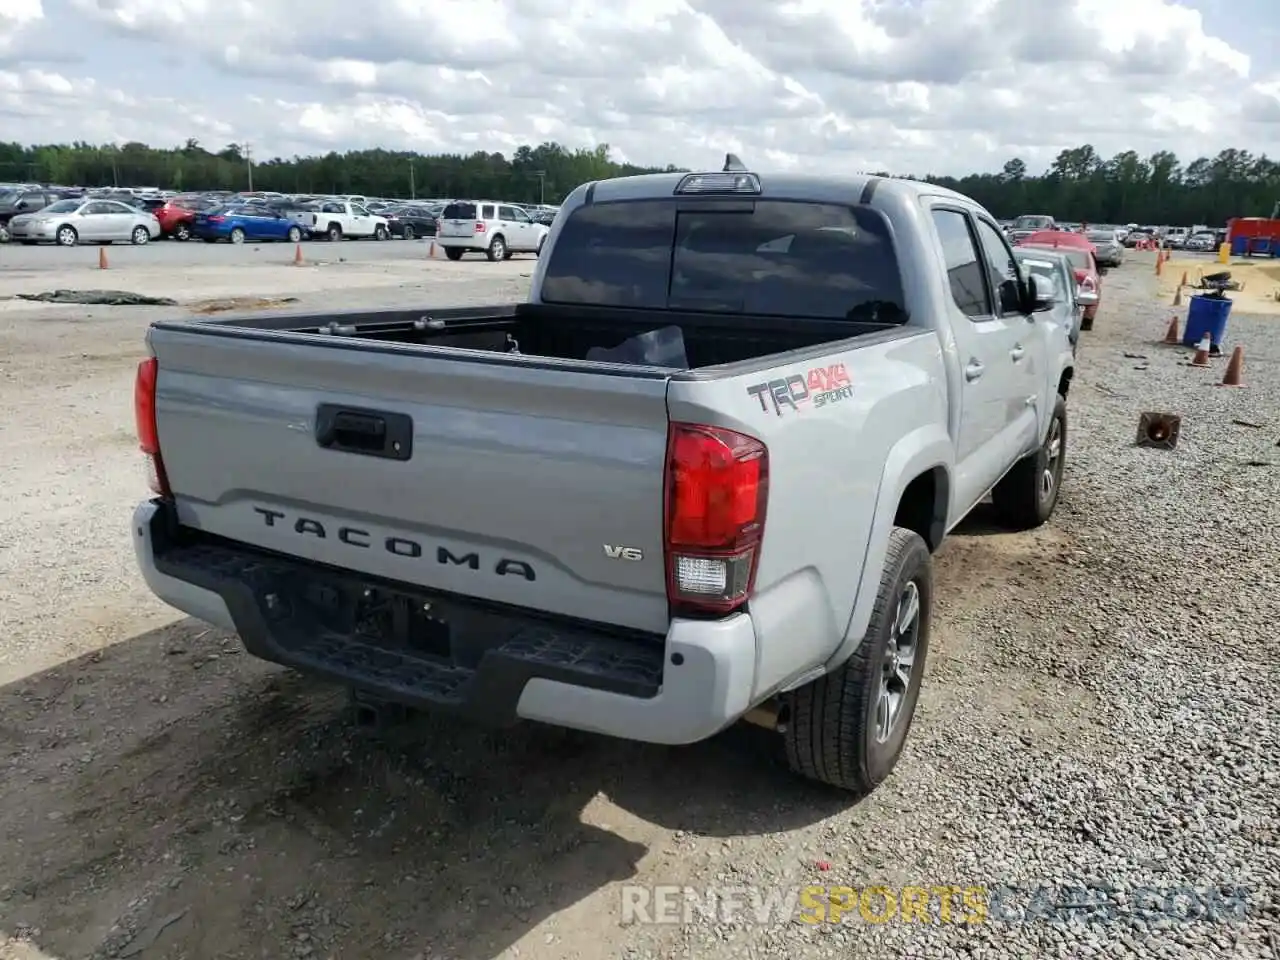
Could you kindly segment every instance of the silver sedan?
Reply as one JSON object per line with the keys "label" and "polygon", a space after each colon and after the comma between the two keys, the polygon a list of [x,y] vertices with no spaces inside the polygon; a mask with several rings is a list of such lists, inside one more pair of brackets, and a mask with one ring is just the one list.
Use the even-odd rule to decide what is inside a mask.
{"label": "silver sedan", "polygon": [[43,242],[51,242],[63,246],[73,246],[81,242],[103,242],[124,241],[139,245],[147,243],[161,235],[160,223],[152,214],[117,201],[88,199],[68,199],[54,202],[38,211],[12,218],[9,225],[10,234],[14,241],[30,245]]}

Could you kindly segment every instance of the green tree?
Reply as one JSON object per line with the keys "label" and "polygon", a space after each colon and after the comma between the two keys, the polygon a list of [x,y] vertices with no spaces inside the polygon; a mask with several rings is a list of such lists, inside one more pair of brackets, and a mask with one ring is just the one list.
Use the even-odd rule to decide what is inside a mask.
{"label": "green tree", "polygon": [[[1226,148],[1213,157],[1192,158],[1184,164],[1169,150],[1144,158],[1130,150],[1105,159],[1090,144],[1063,149],[1043,174],[1032,174],[1023,158],[1012,158],[996,173],[976,173],[954,178],[896,171],[901,175],[950,187],[970,196],[1002,218],[1035,212],[1094,223],[1219,224],[1234,216],[1269,216],[1280,198],[1280,163],[1240,148]],[[411,181],[417,197],[463,197],[504,199],[521,202],[558,201],[577,185],[597,179],[681,168],[651,168],[614,161],[608,144],[579,150],[549,142],[518,147],[509,157],[496,153],[427,155],[383,149],[266,159],[252,164],[255,188],[293,193],[353,193],[387,197],[408,196]],[[244,145],[232,143],[213,153],[193,137],[166,149],[136,142],[103,146],[84,143],[28,145],[0,142],[0,182],[38,182],[91,186],[153,186],[171,189],[247,189],[248,167]]]}

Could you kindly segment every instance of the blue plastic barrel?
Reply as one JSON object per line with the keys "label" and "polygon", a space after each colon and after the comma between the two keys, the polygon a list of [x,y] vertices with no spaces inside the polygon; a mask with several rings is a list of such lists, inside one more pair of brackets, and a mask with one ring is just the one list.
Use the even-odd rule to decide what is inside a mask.
{"label": "blue plastic barrel", "polygon": [[1193,295],[1190,299],[1182,342],[1184,346],[1195,347],[1207,332],[1213,345],[1220,347],[1225,336],[1225,330],[1233,302],[1227,298],[1219,298],[1200,295]]}
{"label": "blue plastic barrel", "polygon": [[1231,252],[1232,256],[1239,257],[1247,255],[1249,248],[1249,242],[1251,238],[1244,236],[1235,236],[1231,243]]}

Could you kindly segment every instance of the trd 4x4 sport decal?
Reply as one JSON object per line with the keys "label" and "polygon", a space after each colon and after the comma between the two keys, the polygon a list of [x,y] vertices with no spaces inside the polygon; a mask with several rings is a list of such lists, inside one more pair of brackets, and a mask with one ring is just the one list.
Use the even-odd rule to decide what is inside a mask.
{"label": "trd 4x4 sport decal", "polygon": [[759,400],[763,412],[771,410],[781,417],[783,407],[788,407],[797,412],[808,407],[822,407],[852,396],[852,385],[844,363],[812,368],[807,371],[749,386],[746,392]]}

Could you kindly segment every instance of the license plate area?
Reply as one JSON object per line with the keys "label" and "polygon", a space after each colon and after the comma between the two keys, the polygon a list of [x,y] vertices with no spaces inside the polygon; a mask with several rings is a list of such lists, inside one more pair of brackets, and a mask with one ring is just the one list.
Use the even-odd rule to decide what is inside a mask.
{"label": "license plate area", "polygon": [[428,599],[376,586],[343,589],[335,584],[313,582],[304,586],[301,597],[311,616],[328,627],[381,648],[448,662],[453,658],[453,632],[450,618],[445,610]]}

